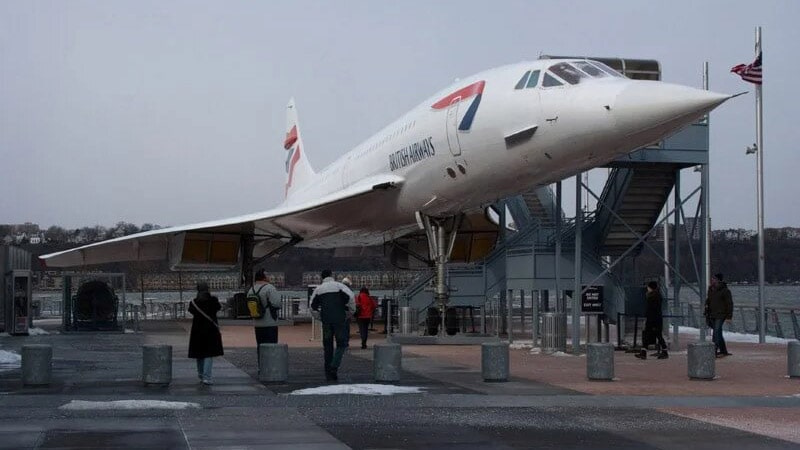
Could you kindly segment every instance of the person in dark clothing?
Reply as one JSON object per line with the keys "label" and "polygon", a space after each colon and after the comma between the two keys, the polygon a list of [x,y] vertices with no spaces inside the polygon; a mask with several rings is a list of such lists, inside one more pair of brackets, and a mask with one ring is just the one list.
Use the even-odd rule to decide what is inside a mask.
{"label": "person in dark clothing", "polygon": [[635,357],[642,359],[647,359],[646,347],[651,344],[656,344],[657,348],[657,352],[652,355],[660,359],[668,359],[667,345],[663,337],[663,323],[662,306],[663,300],[658,288],[658,284],[654,280],[647,283],[647,292],[645,297],[646,305],[646,321],[643,333],[643,348]]}
{"label": "person in dark clothing", "polygon": [[713,341],[715,344],[717,357],[723,357],[731,355],[728,351],[723,335],[723,326],[726,321],[732,321],[733,308],[732,295],[725,282],[722,274],[716,274],[711,279],[705,306],[705,314],[711,323],[713,330]]}
{"label": "person in dark clothing", "polygon": [[[352,291],[345,285],[334,280],[331,270],[322,270],[322,282],[313,292],[311,298],[311,309],[320,316],[323,333],[324,365],[326,380],[331,381],[338,381],[338,368],[339,368],[344,354],[349,344],[349,334],[348,321],[355,309],[354,297]],[[335,353],[333,348],[334,338],[336,343]]]}
{"label": "person in dark clothing", "polygon": [[369,295],[369,291],[366,287],[362,287],[356,299],[356,317],[358,324],[361,341],[361,348],[366,350],[369,330],[369,326],[373,313],[377,306],[377,302]]}
{"label": "person in dark clothing", "polygon": [[188,312],[193,316],[189,342],[188,357],[196,359],[198,376],[204,385],[212,385],[212,371],[213,357],[224,355],[222,340],[217,318],[217,313],[221,308],[218,298],[210,294],[208,284],[200,281],[197,286],[197,297],[190,302]]}

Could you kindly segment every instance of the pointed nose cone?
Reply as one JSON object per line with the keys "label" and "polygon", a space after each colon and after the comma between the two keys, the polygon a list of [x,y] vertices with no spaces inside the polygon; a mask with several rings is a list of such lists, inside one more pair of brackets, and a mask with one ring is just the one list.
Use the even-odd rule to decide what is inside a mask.
{"label": "pointed nose cone", "polygon": [[679,85],[649,81],[633,81],[619,93],[614,103],[613,112],[618,132],[624,136],[626,141],[643,146],[660,140],[687,125],[696,121],[732,96],[712,92]]}

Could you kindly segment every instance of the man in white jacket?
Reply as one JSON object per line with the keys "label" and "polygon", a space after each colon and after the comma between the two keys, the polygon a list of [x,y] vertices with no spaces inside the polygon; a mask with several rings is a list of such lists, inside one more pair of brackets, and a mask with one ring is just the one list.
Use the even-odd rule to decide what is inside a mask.
{"label": "man in white jacket", "polygon": [[[348,320],[355,310],[355,302],[353,293],[347,286],[342,283],[335,281],[330,270],[322,270],[322,282],[313,292],[311,298],[311,310],[319,312],[323,332],[324,364],[326,380],[331,381],[338,381],[338,370],[349,342],[349,333]],[[333,345],[334,339],[336,343],[335,353]]]}

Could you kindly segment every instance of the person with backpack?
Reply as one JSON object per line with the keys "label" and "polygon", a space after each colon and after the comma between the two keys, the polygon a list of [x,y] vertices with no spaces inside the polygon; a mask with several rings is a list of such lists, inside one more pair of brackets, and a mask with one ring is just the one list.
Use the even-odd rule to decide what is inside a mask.
{"label": "person with backpack", "polygon": [[256,349],[260,368],[260,356],[259,345],[267,343],[278,343],[278,334],[277,313],[281,306],[281,300],[275,287],[268,282],[266,273],[263,269],[259,269],[254,276],[255,280],[253,285],[247,292],[246,300],[249,312],[254,325],[256,344]]}
{"label": "person with backpack", "polygon": [[[355,309],[354,295],[348,287],[342,283],[335,281],[330,270],[322,270],[322,282],[313,292],[311,296],[311,309],[319,314],[322,325],[325,376],[327,381],[337,381],[339,368],[344,354],[349,344],[349,334],[348,321]],[[336,345],[335,353],[333,344],[335,339]]]}
{"label": "person with backpack", "polygon": [[361,339],[361,349],[366,349],[369,330],[369,325],[373,315],[374,311],[377,307],[377,303],[370,295],[368,290],[365,286],[361,288],[356,300],[356,311],[355,315],[357,320]]}
{"label": "person with backpack", "polygon": [[212,374],[213,357],[224,355],[221,335],[216,314],[221,308],[218,298],[210,294],[208,284],[200,281],[197,285],[197,297],[190,302],[188,312],[193,316],[189,342],[188,357],[196,360],[198,377],[204,385],[213,385]]}

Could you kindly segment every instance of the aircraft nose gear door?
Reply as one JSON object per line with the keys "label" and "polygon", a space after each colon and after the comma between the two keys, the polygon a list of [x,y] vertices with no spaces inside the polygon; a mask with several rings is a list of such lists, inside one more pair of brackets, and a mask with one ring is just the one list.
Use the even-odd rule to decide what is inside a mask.
{"label": "aircraft nose gear door", "polygon": [[454,156],[461,156],[461,150],[458,133],[458,114],[459,104],[461,100],[461,97],[456,97],[451,102],[447,110],[446,121],[447,138],[450,152]]}

